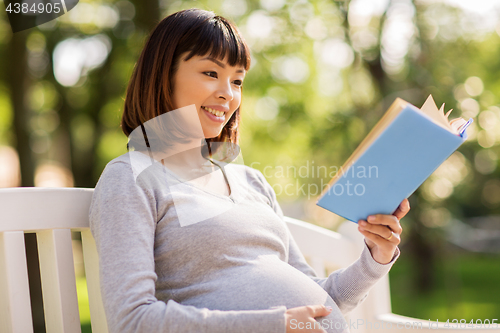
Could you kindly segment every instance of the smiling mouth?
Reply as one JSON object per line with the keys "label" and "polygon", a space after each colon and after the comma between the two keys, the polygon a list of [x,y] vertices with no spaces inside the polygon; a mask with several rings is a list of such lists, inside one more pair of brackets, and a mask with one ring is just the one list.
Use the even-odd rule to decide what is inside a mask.
{"label": "smiling mouth", "polygon": [[225,113],[226,112],[216,110],[203,106],[200,107],[205,110],[218,117],[223,117]]}

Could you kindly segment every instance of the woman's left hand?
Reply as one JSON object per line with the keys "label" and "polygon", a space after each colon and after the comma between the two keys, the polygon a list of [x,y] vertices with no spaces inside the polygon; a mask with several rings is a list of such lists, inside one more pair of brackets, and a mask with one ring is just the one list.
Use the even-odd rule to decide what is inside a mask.
{"label": "woman's left hand", "polygon": [[381,264],[387,264],[392,260],[397,246],[400,242],[400,237],[402,230],[399,220],[405,216],[409,212],[410,208],[408,199],[404,199],[392,216],[388,215],[378,214],[368,217],[368,221],[362,220],[358,221],[358,229],[365,237],[365,241],[369,249],[374,260]]}

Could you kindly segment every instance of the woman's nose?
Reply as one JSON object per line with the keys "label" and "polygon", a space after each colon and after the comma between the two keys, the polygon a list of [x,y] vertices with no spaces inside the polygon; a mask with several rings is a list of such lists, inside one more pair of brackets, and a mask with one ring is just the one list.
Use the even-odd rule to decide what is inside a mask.
{"label": "woman's nose", "polygon": [[231,83],[229,82],[230,83],[225,83],[220,86],[218,91],[217,92],[218,98],[223,98],[224,100],[231,101],[233,100],[234,96],[233,92],[231,88]]}

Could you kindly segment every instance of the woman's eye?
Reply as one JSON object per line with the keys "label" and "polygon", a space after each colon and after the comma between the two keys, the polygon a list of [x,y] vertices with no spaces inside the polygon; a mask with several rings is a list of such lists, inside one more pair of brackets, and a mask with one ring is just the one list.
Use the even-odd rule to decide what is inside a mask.
{"label": "woman's eye", "polygon": [[[214,71],[205,71],[207,72],[203,72],[203,74],[209,76],[209,77],[218,78],[218,73]],[[242,80],[234,80],[233,83],[234,84],[238,86],[242,86],[243,82]]]}
{"label": "woman's eye", "polygon": [[217,72],[211,71],[207,71],[209,72],[204,72],[205,75],[212,77],[217,78]]}

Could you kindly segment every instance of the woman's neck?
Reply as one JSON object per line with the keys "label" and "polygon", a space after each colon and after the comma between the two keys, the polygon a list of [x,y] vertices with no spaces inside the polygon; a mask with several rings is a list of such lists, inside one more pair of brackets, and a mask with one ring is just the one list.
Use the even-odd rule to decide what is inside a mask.
{"label": "woman's neck", "polygon": [[200,139],[195,139],[185,143],[176,143],[164,149],[160,152],[151,152],[153,158],[157,161],[161,162],[165,165],[177,168],[197,169],[210,162],[202,155],[202,143]]}

